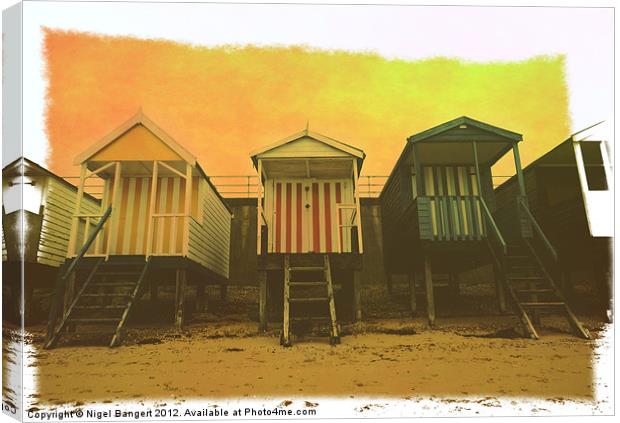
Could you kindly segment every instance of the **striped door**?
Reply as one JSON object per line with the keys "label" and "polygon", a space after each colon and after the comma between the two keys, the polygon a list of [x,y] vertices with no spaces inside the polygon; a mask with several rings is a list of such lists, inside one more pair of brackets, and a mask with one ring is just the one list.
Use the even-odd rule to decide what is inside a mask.
{"label": "striped door", "polygon": [[[345,180],[333,180],[275,180],[266,187],[266,209],[271,212],[271,221],[269,235],[269,251],[277,253],[312,253],[338,252],[338,231],[341,224],[348,224],[346,212],[338,213],[337,203],[353,203],[353,195],[350,182]],[[350,237],[344,237],[340,241],[344,251],[350,250]]]}

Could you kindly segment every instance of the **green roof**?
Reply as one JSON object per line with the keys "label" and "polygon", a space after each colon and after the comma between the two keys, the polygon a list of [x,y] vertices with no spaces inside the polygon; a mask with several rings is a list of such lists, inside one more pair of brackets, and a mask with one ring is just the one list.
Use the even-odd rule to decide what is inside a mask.
{"label": "green roof", "polygon": [[461,125],[466,125],[475,127],[514,141],[522,141],[523,138],[521,134],[517,133],[501,128],[473,119],[466,116],[463,116],[447,122],[421,132],[413,135],[408,138],[408,141],[413,142],[421,141],[432,137],[452,129],[457,128]]}

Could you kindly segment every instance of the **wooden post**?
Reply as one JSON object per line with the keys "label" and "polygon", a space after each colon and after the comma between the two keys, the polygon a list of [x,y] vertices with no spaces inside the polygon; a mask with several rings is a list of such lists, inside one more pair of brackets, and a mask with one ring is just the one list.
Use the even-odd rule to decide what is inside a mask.
{"label": "wooden post", "polygon": [[500,268],[495,264],[493,265],[496,293],[498,304],[498,308],[500,313],[506,313],[507,309],[505,292],[504,290],[505,276],[501,268]]}
{"label": "wooden post", "polygon": [[225,282],[224,282],[220,284],[220,300],[224,302],[227,300],[227,292],[228,284]]}
{"label": "wooden post", "polygon": [[435,310],[434,295],[432,277],[432,269],[430,256],[426,253],[424,259],[425,286],[426,290],[427,310],[429,325],[433,327],[435,320]]}
{"label": "wooden post", "polygon": [[452,292],[453,295],[458,297],[460,294],[460,281],[459,274],[454,272],[449,273],[450,280],[449,281]]}
{"label": "wooden post", "polygon": [[[80,178],[77,195],[76,202],[74,209],[74,215],[80,214],[81,206],[81,202],[83,198],[84,189],[85,181],[86,177],[87,167],[86,163],[82,163],[80,173]],[[79,218],[74,216],[72,219],[71,226],[70,241],[67,255],[70,257],[73,257],[77,255],[76,247],[77,237],[79,222]]]}
{"label": "wooden post", "polygon": [[[75,296],[76,278],[76,273],[72,272],[68,279],[66,283],[65,294],[63,309],[63,319],[66,315],[73,301]],[[68,324],[66,327],[67,332],[75,332],[75,324]]]}
{"label": "wooden post", "polygon": [[362,312],[361,289],[361,273],[357,270],[353,270],[353,291],[354,301],[355,321],[362,321]]}
{"label": "wooden post", "polygon": [[153,215],[155,213],[155,209],[157,192],[158,168],[158,161],[153,161],[153,169],[151,185],[150,201],[149,212],[148,210],[147,233],[146,258],[150,257],[152,253],[152,241],[154,228]]}
{"label": "wooden post", "polygon": [[478,155],[477,146],[477,142],[473,141],[472,144],[473,153],[474,157],[475,171],[477,182],[478,195],[482,198],[482,189],[480,172]]}
{"label": "wooden post", "polygon": [[196,312],[204,312],[205,310],[205,305],[206,301],[205,296],[205,284],[203,283],[198,283],[197,287],[196,288],[196,306],[195,308]]}
{"label": "wooden post", "polygon": [[515,164],[516,173],[518,182],[520,196],[527,202],[527,197],[525,184],[524,177],[521,165],[519,150],[518,145],[515,141],[513,144],[513,152]]}
{"label": "wooden post", "polygon": [[363,242],[362,225],[360,203],[359,175],[358,173],[359,171],[357,161],[356,159],[353,159],[353,167],[354,175],[353,173],[354,181],[354,192],[356,204],[356,209],[357,217],[356,221],[357,225],[357,232],[359,251],[360,254],[363,253]]}
{"label": "wooden post", "polygon": [[393,285],[392,274],[388,272],[386,272],[386,279],[388,294],[391,295],[392,295],[393,291]]}
{"label": "wooden post", "polygon": [[288,347],[291,345],[290,336],[290,301],[289,303],[290,295],[290,266],[289,255],[284,255],[284,290],[283,295],[284,299],[283,308],[283,323],[282,332],[280,340],[281,345]]}
{"label": "wooden post", "polygon": [[422,166],[418,156],[418,148],[416,144],[413,144],[413,150],[412,148],[413,156],[413,160],[416,177],[416,192],[418,196],[425,195],[424,182],[424,175],[422,170]]}
{"label": "wooden post", "polygon": [[116,161],[115,168],[114,183],[112,203],[113,205],[113,209],[111,219],[110,230],[108,233],[108,241],[106,251],[106,256],[109,256],[112,251],[112,247],[116,241],[118,229],[118,224],[120,216],[120,209],[115,208],[119,203],[120,205],[121,197],[120,181],[121,177],[121,163]]}
{"label": "wooden post", "polygon": [[[183,255],[187,257],[189,252],[189,239],[190,235],[189,226],[189,219],[191,207],[192,193],[192,185],[193,181],[192,172],[192,166],[188,163],[186,163],[186,168],[185,183],[186,187],[185,194],[185,198],[184,213],[185,217],[183,218],[184,224],[184,231],[182,251],[183,251]],[[197,204],[198,210],[203,205]],[[198,202],[200,200],[200,196],[198,194],[197,198]]]}
{"label": "wooden post", "polygon": [[267,319],[267,270],[258,270],[259,294],[259,331],[264,333],[267,329],[268,324]]}
{"label": "wooden post", "polygon": [[153,281],[151,281],[150,284],[150,297],[151,301],[155,301],[158,300],[158,287],[157,282]]}
{"label": "wooden post", "polygon": [[410,304],[410,309],[412,317],[415,317],[417,312],[417,308],[416,287],[416,283],[415,279],[416,275],[415,272],[411,272],[408,274],[409,282]]}
{"label": "wooden post", "polygon": [[263,213],[262,202],[262,193],[263,189],[262,176],[262,160],[258,159],[257,169],[258,171],[258,182],[257,186],[258,190],[257,195],[257,254],[261,255],[262,235],[262,217]]}
{"label": "wooden post", "polygon": [[185,305],[185,295],[187,279],[186,270],[181,268],[176,270],[176,283],[175,306],[175,325],[177,329],[182,329],[184,323]]}

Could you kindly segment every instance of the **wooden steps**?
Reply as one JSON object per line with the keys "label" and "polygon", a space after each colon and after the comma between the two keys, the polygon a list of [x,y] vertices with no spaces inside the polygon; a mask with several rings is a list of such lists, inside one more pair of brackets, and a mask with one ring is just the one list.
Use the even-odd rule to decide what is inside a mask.
{"label": "wooden steps", "polygon": [[[324,322],[329,324],[330,330],[330,343],[334,345],[340,343],[339,329],[337,324],[334,293],[329,256],[323,254],[321,267],[313,264],[291,266],[291,257],[287,254],[284,258],[284,302],[283,327],[280,339],[280,344],[287,347],[292,345],[291,340],[291,324],[300,324],[316,322]],[[320,310],[321,315],[312,315],[304,306],[314,307],[314,310]],[[326,306],[320,308],[321,303]]]}
{"label": "wooden steps", "polygon": [[[76,284],[81,287],[62,318],[60,325],[56,328],[44,348],[51,348],[55,346],[69,324],[74,325],[113,325],[114,329],[109,346],[113,347],[120,344],[123,330],[134,303],[139,296],[148,274],[150,267],[150,258],[146,261],[118,256],[111,256],[107,262],[102,257],[88,273],[86,279],[82,281],[76,280]],[[76,271],[76,278],[82,273],[78,267]]]}
{"label": "wooden steps", "polygon": [[511,300],[516,313],[519,317],[526,332],[531,339],[538,339],[539,335],[534,324],[540,322],[540,315],[559,314],[564,315],[576,335],[587,339],[591,338],[589,332],[577,319],[566,302],[563,295],[554,282],[549,273],[538,258],[532,246],[526,240],[521,243],[508,245],[508,253],[505,258],[504,262],[505,286]]}

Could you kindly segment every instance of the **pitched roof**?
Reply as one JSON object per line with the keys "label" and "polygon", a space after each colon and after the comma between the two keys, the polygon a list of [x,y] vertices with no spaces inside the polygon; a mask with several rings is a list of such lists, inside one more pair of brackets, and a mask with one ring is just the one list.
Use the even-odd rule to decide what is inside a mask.
{"label": "pitched roof", "polygon": [[478,128],[495,134],[501,137],[516,141],[522,141],[522,135],[511,131],[488,124],[465,116],[460,117],[413,135],[408,138],[408,141],[413,142],[418,142],[463,125],[473,126]]}
{"label": "pitched roof", "polygon": [[289,136],[279,141],[249,153],[255,165],[257,161],[257,156],[285,145],[305,137],[308,137],[336,149],[362,160],[366,157],[365,151],[323,135],[306,129],[304,130]]}
{"label": "pitched roof", "polygon": [[196,164],[196,157],[178,143],[169,135],[158,126],[139,109],[137,113],[125,122],[94,144],[85,151],[74,158],[74,164],[80,164],[86,161],[94,155],[99,152],[118,139],[122,135],[137,125],[142,125],[150,131],[184,160],[193,166]]}

